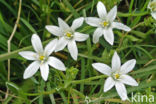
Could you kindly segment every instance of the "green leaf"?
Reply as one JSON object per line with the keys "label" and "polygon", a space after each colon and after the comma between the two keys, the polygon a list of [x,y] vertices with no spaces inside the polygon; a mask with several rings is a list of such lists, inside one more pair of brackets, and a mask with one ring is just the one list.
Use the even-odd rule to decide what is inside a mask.
{"label": "green leaf", "polygon": [[27,27],[28,28],[29,28],[32,33],[38,33],[36,31],[28,21],[23,18],[20,18],[20,19]]}
{"label": "green leaf", "polygon": [[20,89],[15,83],[11,82],[6,82],[6,85],[12,92],[17,93],[18,93],[19,89]]}
{"label": "green leaf", "polygon": [[76,19],[77,18],[80,16],[70,3],[70,2],[67,1],[69,0],[63,0],[64,2],[71,11]]}

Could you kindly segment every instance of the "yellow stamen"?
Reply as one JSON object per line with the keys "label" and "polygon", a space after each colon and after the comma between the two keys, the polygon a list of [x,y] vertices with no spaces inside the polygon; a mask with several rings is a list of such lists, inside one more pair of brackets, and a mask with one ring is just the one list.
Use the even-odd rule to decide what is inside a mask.
{"label": "yellow stamen", "polygon": [[115,79],[119,79],[120,75],[119,74],[115,74]]}
{"label": "yellow stamen", "polygon": [[108,26],[110,24],[106,21],[104,21],[103,24],[104,27]]}
{"label": "yellow stamen", "polygon": [[67,37],[72,37],[72,34],[68,32],[66,34]]}
{"label": "yellow stamen", "polygon": [[39,56],[39,58],[42,62],[44,60],[45,56],[41,56],[43,55]]}

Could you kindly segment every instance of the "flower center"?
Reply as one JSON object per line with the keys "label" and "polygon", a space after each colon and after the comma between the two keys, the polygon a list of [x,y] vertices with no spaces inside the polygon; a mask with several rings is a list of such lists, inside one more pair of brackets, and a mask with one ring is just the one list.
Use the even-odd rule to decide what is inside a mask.
{"label": "flower center", "polygon": [[120,75],[119,74],[115,74],[115,79],[119,79]]}
{"label": "flower center", "polygon": [[39,60],[42,61],[44,61],[45,57],[46,56],[41,55],[40,57],[39,55]]}
{"label": "flower center", "polygon": [[114,79],[118,80],[120,78],[120,74],[118,73],[114,73],[116,74],[113,74]]}
{"label": "flower center", "polygon": [[70,32],[66,32],[65,34],[65,38],[68,39],[72,39],[73,38],[73,34]]}
{"label": "flower center", "polygon": [[66,36],[70,38],[71,36],[72,38],[72,34],[68,32],[67,31]]}
{"label": "flower center", "polygon": [[110,23],[109,21],[105,20],[99,24],[101,25],[101,26],[105,28],[109,27]]}
{"label": "flower center", "polygon": [[110,24],[106,21],[104,21],[103,24],[104,27],[106,27]]}

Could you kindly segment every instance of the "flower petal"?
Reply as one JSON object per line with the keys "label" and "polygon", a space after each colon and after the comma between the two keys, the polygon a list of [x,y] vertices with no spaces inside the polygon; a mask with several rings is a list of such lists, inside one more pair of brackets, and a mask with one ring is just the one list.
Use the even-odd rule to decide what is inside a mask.
{"label": "flower petal", "polygon": [[82,26],[84,19],[85,18],[82,17],[75,19],[72,24],[71,28],[74,30],[75,30],[81,26]]}
{"label": "flower petal", "polygon": [[117,13],[117,6],[114,6],[109,12],[107,16],[107,19],[111,21],[111,22],[115,20]]}
{"label": "flower petal", "polygon": [[77,46],[75,41],[73,40],[71,41],[69,41],[68,45],[68,49],[72,58],[75,60],[77,60],[78,52]]}
{"label": "flower petal", "polygon": [[62,33],[59,27],[55,26],[47,25],[45,28],[52,34],[54,34],[56,36],[62,36]]}
{"label": "flower petal", "polygon": [[70,28],[68,24],[60,18],[58,18],[58,23],[60,28],[64,31],[68,30]]}
{"label": "flower petal", "polygon": [[55,52],[59,51],[64,49],[68,42],[69,41],[64,38],[66,37],[60,37],[60,39],[59,39],[55,49]]}
{"label": "flower petal", "polygon": [[156,12],[152,12],[151,14],[154,19],[156,20]]}
{"label": "flower petal", "polygon": [[103,31],[104,33],[103,32],[105,40],[111,45],[113,45],[114,41],[114,34],[111,28],[107,29],[106,29]]}
{"label": "flower petal", "polygon": [[114,54],[112,58],[112,70],[114,70],[115,71],[120,69],[121,65],[120,57],[118,56],[117,52],[114,52]]}
{"label": "flower petal", "polygon": [[112,72],[111,68],[107,65],[102,63],[94,63],[92,64],[93,68],[94,68],[98,71],[106,75],[110,76]]}
{"label": "flower petal", "polygon": [[37,34],[33,34],[31,39],[32,45],[34,49],[37,53],[42,53],[43,51],[43,47],[40,39],[38,35]]}
{"label": "flower petal", "polygon": [[126,62],[121,66],[121,71],[120,69],[121,73],[125,74],[131,71],[131,69],[132,71],[136,63],[136,61],[137,60],[134,59],[130,60]]}
{"label": "flower petal", "polygon": [[126,84],[129,85],[134,86],[138,86],[138,84],[135,80],[135,78],[134,80],[131,76],[127,75],[122,75],[121,78],[120,82],[121,80],[121,82]]}
{"label": "flower petal", "polygon": [[49,73],[49,67],[47,63],[43,63],[45,64],[41,64],[40,67],[41,75],[44,80],[47,81]]}
{"label": "flower petal", "polygon": [[127,91],[124,84],[119,82],[116,82],[115,85],[117,92],[121,99],[124,100],[128,99],[127,95]]}
{"label": "flower petal", "polygon": [[74,37],[76,41],[81,41],[79,42],[87,40],[89,36],[88,34],[78,33],[80,32],[75,32],[74,35]]}
{"label": "flower petal", "polygon": [[23,52],[19,52],[19,56],[20,55],[26,59],[29,60],[36,60],[37,53],[30,51],[21,51]]}
{"label": "flower petal", "polygon": [[55,39],[51,41],[46,45],[44,52],[48,57],[55,49],[58,41],[59,40]]}
{"label": "flower petal", "polygon": [[117,22],[113,22],[112,25],[113,28],[115,28],[126,31],[130,31],[132,29],[127,26],[121,23]]}
{"label": "flower petal", "polygon": [[97,5],[97,11],[100,18],[104,18],[107,14],[107,12],[105,6],[102,2],[99,1]]}
{"label": "flower petal", "polygon": [[93,43],[97,44],[96,43],[100,40],[98,39],[102,36],[103,32],[103,29],[102,28],[98,28],[94,31],[93,38]]}
{"label": "flower petal", "polygon": [[105,82],[104,87],[104,92],[106,92],[112,88],[115,84],[115,81],[111,78],[113,77],[108,77]]}
{"label": "flower petal", "polygon": [[100,24],[101,20],[99,18],[93,17],[87,17],[86,19],[86,23],[92,26],[96,27],[100,26]]}
{"label": "flower petal", "polygon": [[66,69],[65,66],[62,61],[54,57],[49,57],[48,62],[48,64],[56,69],[63,71],[67,70]]}
{"label": "flower petal", "polygon": [[35,61],[29,65],[24,72],[23,78],[26,79],[31,77],[36,73],[39,68],[40,64],[38,61]]}

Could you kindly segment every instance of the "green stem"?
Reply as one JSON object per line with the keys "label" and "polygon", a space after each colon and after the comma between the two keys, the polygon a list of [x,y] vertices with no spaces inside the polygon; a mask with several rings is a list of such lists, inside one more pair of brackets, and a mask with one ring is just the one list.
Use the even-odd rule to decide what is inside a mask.
{"label": "green stem", "polygon": [[93,80],[94,80],[107,77],[106,75],[101,75],[99,76],[92,77],[85,79],[81,80],[77,80],[70,82],[73,84],[78,84],[92,81]]}
{"label": "green stem", "polygon": [[[19,52],[28,50],[32,50],[34,48],[31,46],[27,46],[29,47],[24,47],[24,48],[13,51],[9,53],[7,53],[0,55],[0,61],[2,61],[6,60],[10,58],[10,59],[13,58],[17,57]],[[49,40],[43,42],[44,45],[48,43],[51,39]]]}
{"label": "green stem", "polygon": [[[77,80],[70,82],[73,84],[78,84],[87,82],[97,79],[104,78],[107,76],[103,75],[99,75],[101,76],[97,76],[86,79],[82,80]],[[58,91],[55,89],[50,90],[52,91],[46,91],[38,93],[24,93],[25,95],[30,96],[35,96],[42,95],[46,95],[49,94],[47,95],[52,94]],[[64,89],[66,88],[61,87],[60,86],[59,91]]]}
{"label": "green stem", "polygon": [[42,92],[38,93],[24,93],[24,95],[31,96],[46,95],[49,94],[47,95],[55,93],[57,90],[56,89],[52,89],[51,91]]}
{"label": "green stem", "polygon": [[131,12],[133,13],[125,13],[119,12],[116,14],[120,17],[124,17],[135,16],[143,16],[149,14],[149,12],[147,11],[144,12],[136,13]]}
{"label": "green stem", "polygon": [[[19,52],[24,51],[31,50],[34,48],[31,46],[27,46],[29,47],[24,47],[24,48],[13,51],[9,53],[5,53],[0,55],[0,62],[3,61],[8,60],[6,59],[16,58],[17,57]],[[84,58],[97,60],[98,61],[103,62],[103,59],[100,58],[95,56],[91,57],[90,57],[87,55],[79,53],[78,56],[80,56]],[[50,40],[44,41],[43,44],[44,45],[48,43],[51,39]],[[66,49],[63,51],[68,52]]]}

